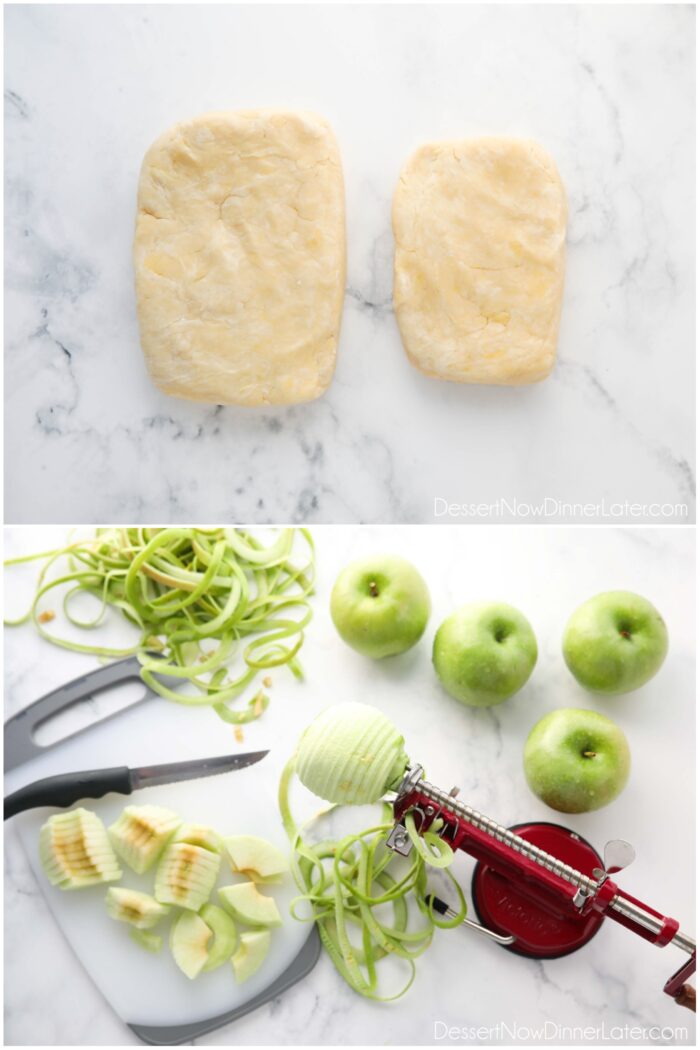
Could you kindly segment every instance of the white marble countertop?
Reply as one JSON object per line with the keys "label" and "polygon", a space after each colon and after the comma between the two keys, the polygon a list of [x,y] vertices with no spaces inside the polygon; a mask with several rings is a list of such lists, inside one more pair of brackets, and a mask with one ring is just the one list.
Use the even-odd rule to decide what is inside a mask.
{"label": "white marble countertop", "polygon": [[[656,503],[681,504],[674,521],[693,521],[693,62],[694,11],[691,5],[431,5],[292,6],[10,6],[6,12],[6,517],[13,522],[229,520],[258,522],[433,521],[436,498],[458,504],[508,502],[487,513],[499,522],[544,511],[576,521],[591,513],[654,520]],[[347,186],[348,282],[336,376],[328,394],[312,405],[258,411],[197,405],[162,396],[149,382],[139,347],[130,257],[138,169],[149,143],[173,122],[208,110],[264,105],[312,108],[328,116],[340,142]],[[534,137],[552,151],[569,193],[568,270],[557,369],[549,380],[528,389],[464,387],[424,378],[405,359],[391,307],[391,199],[400,167],[421,141],[486,133]],[[630,501],[647,509],[611,507]]]}
{"label": "white marble countertop", "polygon": [[[624,837],[636,846],[637,861],[618,878],[622,888],[679,919],[685,932],[694,933],[694,726],[695,631],[693,605],[694,539],[691,530],[463,529],[317,528],[319,583],[314,616],[303,651],[306,680],[300,688],[277,680],[264,718],[245,729],[251,750],[276,734],[292,744],[302,726],[329,700],[366,699],[383,709],[406,734],[408,752],[446,789],[456,782],[472,805],[507,825],[528,819],[560,820],[528,792],[521,768],[522,745],[529,728],[548,710],[561,706],[588,706],[612,715],[629,737],[633,763],[629,785],[615,803],[595,813],[561,819],[600,849],[609,838]],[[324,956],[308,978],[251,1016],[200,1041],[207,1044],[433,1044],[436,1022],[488,1030],[466,1042],[579,1044],[590,1039],[579,1028],[606,1024],[606,1034],[590,1042],[692,1044],[695,1018],[662,993],[663,983],[685,958],[677,949],[659,950],[609,921],[589,945],[570,957],[543,963],[516,957],[462,929],[438,934],[428,954],[419,960],[415,985],[400,1003],[381,1006],[358,998],[347,988]],[[5,837],[5,1038],[6,1044],[97,1045],[129,1043],[131,1037],[101,997],[54,924],[10,824]],[[440,691],[429,661],[433,634],[443,617],[459,604],[478,597],[509,600],[529,616],[539,640],[540,658],[530,682],[518,696],[491,711],[466,709]],[[632,695],[603,701],[582,692],[566,670],[559,650],[563,624],[575,606],[593,593],[614,587],[635,589],[655,602],[667,620],[671,642],[668,659],[654,681]],[[432,590],[433,614],[425,637],[414,650],[395,660],[373,664],[340,643],[327,612],[329,590],[340,566],[363,552],[383,549],[409,556],[424,574]],[[6,713],[10,715],[48,690],[96,665],[92,658],[54,649],[25,627],[6,630]],[[7,552],[50,547],[59,530],[8,530]],[[8,613],[18,609],[24,572],[7,591]],[[466,886],[472,863],[459,857],[455,870]],[[193,735],[208,713],[191,711]]]}

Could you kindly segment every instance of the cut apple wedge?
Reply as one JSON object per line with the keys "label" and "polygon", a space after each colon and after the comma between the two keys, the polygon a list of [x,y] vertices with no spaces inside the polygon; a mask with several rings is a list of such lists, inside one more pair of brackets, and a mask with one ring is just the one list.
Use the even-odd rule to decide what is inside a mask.
{"label": "cut apple wedge", "polygon": [[120,879],[122,874],[102,821],[93,812],[80,808],[65,813],[55,814],[41,827],[39,838],[39,853],[42,865],[49,881],[63,890],[73,890]]}
{"label": "cut apple wedge", "polygon": [[132,927],[130,934],[132,940],[141,947],[153,954],[159,953],[162,947],[163,940],[162,936],[151,931]]}
{"label": "cut apple wedge", "polygon": [[108,890],[105,900],[108,914],[116,920],[130,923],[134,927],[142,930],[149,929],[155,925],[168,914],[169,908],[148,894],[125,887],[112,887]]}
{"label": "cut apple wedge", "polygon": [[239,948],[231,959],[231,961],[237,983],[243,983],[259,970],[267,955],[271,940],[271,934],[267,929],[241,933]]}
{"label": "cut apple wedge", "polygon": [[208,900],[217,878],[220,864],[219,855],[201,847],[182,842],[175,842],[168,846],[162,856],[157,869],[155,884],[155,897],[162,904],[173,904],[197,912]]}
{"label": "cut apple wedge", "polygon": [[214,853],[221,853],[222,849],[222,839],[220,835],[211,828],[200,824],[183,824],[177,832],[172,841],[175,842],[182,842],[200,847]]}
{"label": "cut apple wedge", "polygon": [[162,807],[150,805],[126,807],[116,822],[109,827],[108,832],[114,848],[123,860],[138,874],[143,874],[151,868],[180,824],[180,818],[172,811]]}
{"label": "cut apple wedge", "polygon": [[199,913],[204,922],[208,925],[214,936],[214,940],[209,949],[207,961],[203,968],[204,972],[214,970],[230,959],[236,947],[237,934],[236,925],[230,914],[217,905],[209,903],[202,907]]}
{"label": "cut apple wedge", "polygon": [[188,978],[193,979],[197,977],[204,967],[209,956],[208,945],[213,935],[210,928],[199,915],[193,912],[183,912],[172,926],[170,937],[170,946],[173,957],[177,965]]}
{"label": "cut apple wedge", "polygon": [[268,841],[255,836],[241,835],[225,838],[224,844],[231,861],[233,872],[245,874],[254,881],[270,881],[276,879],[289,869],[288,860],[280,850]]}
{"label": "cut apple wedge", "polygon": [[219,895],[224,905],[231,914],[245,923],[254,926],[279,926],[282,922],[280,914],[274,899],[261,893],[253,882],[245,882],[225,887],[219,889]]}

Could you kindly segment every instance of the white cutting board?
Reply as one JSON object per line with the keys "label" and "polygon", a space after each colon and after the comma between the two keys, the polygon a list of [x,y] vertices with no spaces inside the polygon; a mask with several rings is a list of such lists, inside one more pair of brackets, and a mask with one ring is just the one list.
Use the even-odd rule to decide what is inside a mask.
{"label": "white cutting board", "polygon": [[[209,711],[191,709],[154,697],[63,743],[6,776],[6,793],[38,778],[74,770],[123,765],[135,766],[271,748],[270,754],[255,766],[223,775],[143,790],[128,796],[115,795],[85,802],[108,826],[127,804],[154,803],[172,808],[187,821],[209,824],[223,834],[257,834],[288,851],[288,842],[280,820],[276,796],[280,773],[295,741],[277,725],[287,739],[274,738],[275,718],[244,728],[245,742],[236,742],[232,730]],[[107,885],[71,892],[62,891],[48,884],[40,864],[37,845],[40,826],[55,809],[35,809],[13,819],[52,913],[85,968],[118,1015],[128,1024],[173,1025],[202,1021],[241,1006],[268,987],[293,961],[310,933],[310,926],[290,918],[289,903],[298,892],[289,874],[280,886],[264,888],[276,899],[284,925],[274,930],[270,952],[260,971],[239,987],[228,964],[191,982],[175,965],[167,945],[168,920],[156,932],[165,932],[163,950],[154,956],[132,943],[127,925],[108,918],[103,904]],[[153,873],[137,876],[123,864],[124,877],[118,884],[153,892]],[[236,882],[223,858],[218,886]],[[274,704],[285,704],[283,681],[274,689]]]}

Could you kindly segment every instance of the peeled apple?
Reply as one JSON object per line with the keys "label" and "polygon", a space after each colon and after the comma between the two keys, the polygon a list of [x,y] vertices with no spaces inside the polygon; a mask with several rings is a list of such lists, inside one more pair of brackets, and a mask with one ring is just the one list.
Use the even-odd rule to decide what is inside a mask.
{"label": "peeled apple", "polygon": [[83,808],[52,815],[40,830],[39,843],[39,853],[42,865],[49,881],[63,890],[72,890],[120,879],[122,874],[103,823],[96,814]]}
{"label": "peeled apple", "polygon": [[404,738],[384,714],[369,705],[351,702],[336,705],[325,710],[306,729],[299,742],[296,759],[296,771],[303,784],[316,795],[330,802],[338,803],[365,804],[377,802],[387,791],[398,784],[409,762],[404,749]]}

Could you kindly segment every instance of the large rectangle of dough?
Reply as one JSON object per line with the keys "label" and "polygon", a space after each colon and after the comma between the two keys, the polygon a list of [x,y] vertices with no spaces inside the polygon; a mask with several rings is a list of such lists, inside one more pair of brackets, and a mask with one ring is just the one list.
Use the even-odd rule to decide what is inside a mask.
{"label": "large rectangle of dough", "polygon": [[152,380],[167,394],[203,402],[259,406],[304,402],[319,397],[330,383],[334,370],[345,279],[345,230],[343,181],[338,147],[328,123],[312,114],[273,110],[208,114],[177,125],[158,139],[145,156],[140,177],[134,253],[138,312],[143,350]]}
{"label": "large rectangle of dough", "polygon": [[394,303],[404,346],[411,362],[428,375],[457,382],[508,385],[526,384],[546,378],[554,365],[564,277],[564,249],[567,212],[565,192],[553,159],[533,141],[502,138],[481,138],[424,145],[413,154],[401,174],[394,201],[393,221],[396,246]]}

